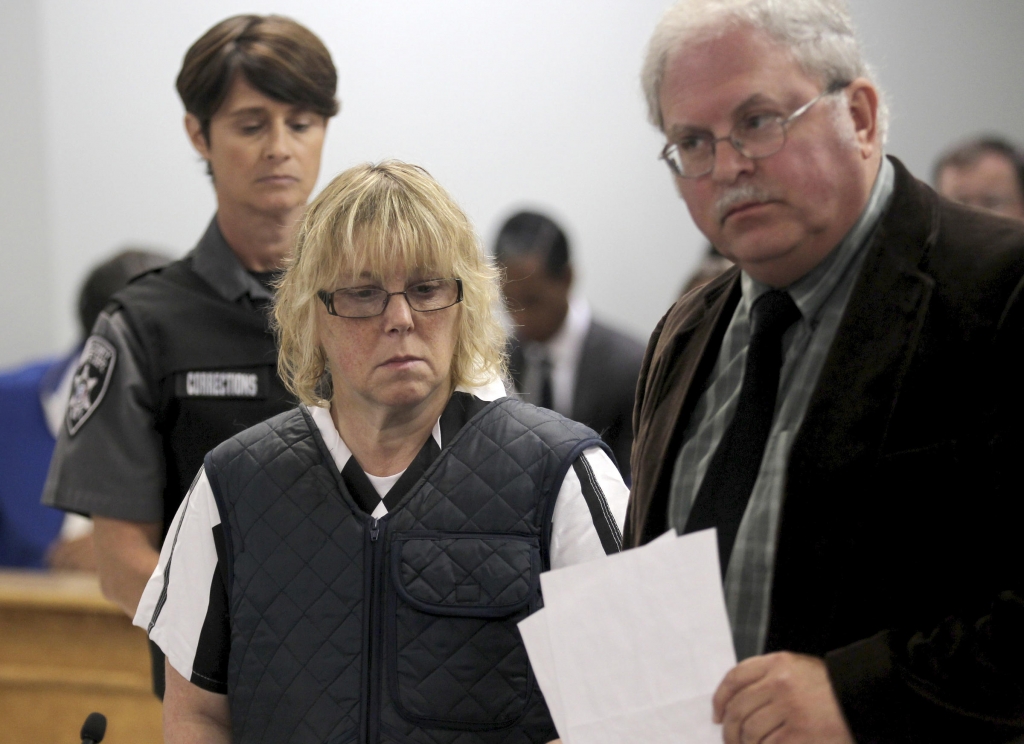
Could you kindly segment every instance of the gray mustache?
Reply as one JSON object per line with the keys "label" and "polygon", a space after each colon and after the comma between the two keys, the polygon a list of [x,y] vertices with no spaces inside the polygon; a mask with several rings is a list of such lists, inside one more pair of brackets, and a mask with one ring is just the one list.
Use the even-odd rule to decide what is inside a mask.
{"label": "gray mustache", "polygon": [[747,183],[728,190],[719,197],[715,205],[716,214],[719,221],[723,219],[728,211],[737,204],[748,202],[766,202],[775,200],[774,195],[766,189],[755,184]]}

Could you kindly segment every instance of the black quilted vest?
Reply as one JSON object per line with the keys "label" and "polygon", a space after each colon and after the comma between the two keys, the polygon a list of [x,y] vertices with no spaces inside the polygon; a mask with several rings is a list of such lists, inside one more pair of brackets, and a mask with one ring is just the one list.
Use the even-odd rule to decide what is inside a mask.
{"label": "black quilted vest", "polygon": [[234,741],[420,744],[524,744],[557,738],[545,703],[535,681],[515,623],[542,606],[538,574],[549,565],[547,554],[555,499],[566,471],[586,447],[603,446],[594,431],[552,412],[506,398],[490,403],[461,429],[396,507],[378,521],[356,507],[308,411],[301,408],[273,418],[225,442],[207,456],[205,466],[225,525],[231,641],[228,687]]}
{"label": "black quilted vest", "polygon": [[169,527],[207,452],[236,433],[295,406],[295,399],[285,389],[276,374],[277,351],[265,314],[249,306],[228,302],[191,269],[187,258],[138,279],[115,296],[113,305],[121,310],[142,346],[142,370],[152,388],[152,398],[158,403],[154,421],[163,441],[167,478],[163,497],[165,530]]}

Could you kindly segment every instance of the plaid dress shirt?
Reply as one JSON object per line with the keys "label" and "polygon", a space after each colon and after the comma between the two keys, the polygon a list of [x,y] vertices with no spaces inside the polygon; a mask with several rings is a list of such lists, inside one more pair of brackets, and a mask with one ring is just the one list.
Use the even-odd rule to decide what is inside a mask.
{"label": "plaid dress shirt", "polygon": [[[783,359],[775,411],[758,476],[740,526],[724,582],[725,597],[738,660],[762,653],[767,631],[778,524],[785,492],[785,478],[790,449],[800,426],[873,234],[893,194],[894,168],[885,157],[866,206],[855,225],[833,251],[808,274],[786,288],[802,316],[783,336]],[[682,533],[710,460],[736,411],[750,337],[750,309],[756,299],[771,288],[741,274],[742,295],[723,338],[718,357],[687,426],[673,472],[669,501],[669,524]]]}

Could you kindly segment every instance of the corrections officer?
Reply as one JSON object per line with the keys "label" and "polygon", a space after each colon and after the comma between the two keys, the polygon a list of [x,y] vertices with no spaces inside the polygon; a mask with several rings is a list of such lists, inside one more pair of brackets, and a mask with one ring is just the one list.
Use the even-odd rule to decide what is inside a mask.
{"label": "corrections officer", "polygon": [[[157,561],[164,533],[209,450],[233,434],[296,405],[276,376],[276,350],[266,311],[273,297],[273,281],[292,247],[295,230],[317,177],[328,119],[337,113],[336,72],[327,48],[312,32],[290,19],[277,16],[238,15],[216,24],[187,51],[176,85],[186,110],[185,128],[196,151],[207,161],[219,209],[196,247],[181,260],[141,278],[118,295],[97,322],[80,358],[64,426],[58,441],[43,497],[43,503],[94,518],[98,569],[104,594],[131,616]],[[163,663],[154,656],[157,693],[162,694]]]}

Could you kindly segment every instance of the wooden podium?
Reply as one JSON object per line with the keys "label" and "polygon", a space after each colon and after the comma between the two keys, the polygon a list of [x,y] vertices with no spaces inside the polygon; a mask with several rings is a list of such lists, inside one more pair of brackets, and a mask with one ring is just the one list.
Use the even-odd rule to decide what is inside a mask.
{"label": "wooden podium", "polygon": [[102,597],[96,577],[88,574],[1,570],[0,575],[0,720],[4,721],[3,741],[15,744],[79,744],[81,726],[89,712],[97,711],[107,716],[108,724],[104,744],[157,744],[162,741],[160,704],[152,692],[150,659],[145,632],[133,626],[119,608]]}

